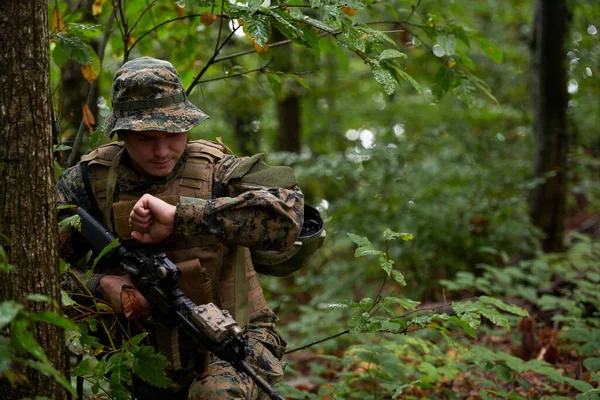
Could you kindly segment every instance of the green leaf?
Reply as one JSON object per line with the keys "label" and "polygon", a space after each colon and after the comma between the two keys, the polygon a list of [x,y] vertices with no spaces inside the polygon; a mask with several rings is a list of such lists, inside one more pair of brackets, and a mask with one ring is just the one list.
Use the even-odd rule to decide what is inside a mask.
{"label": "green leaf", "polygon": [[149,332],[145,332],[136,335],[132,338],[131,339],[129,344],[125,343],[124,346],[138,346],[144,338],[148,336],[149,334]]}
{"label": "green leaf", "polygon": [[66,63],[69,59],[70,58],[68,54],[66,52],[63,46],[56,44],[53,45],[55,46],[51,46],[51,52],[53,61],[54,61],[59,68],[63,68]]}
{"label": "green leaf", "polygon": [[81,230],[81,221],[79,215],[75,214],[62,219],[63,220],[59,221],[58,226],[66,226],[71,227],[79,231]]}
{"label": "green leaf", "polygon": [[13,354],[13,349],[11,341],[6,337],[0,335],[0,375],[3,375],[5,371],[9,368],[12,362]]}
{"label": "green leaf", "polygon": [[590,372],[595,373],[599,371],[600,371],[600,358],[596,357],[588,357],[590,358],[586,358],[583,362],[584,367]]}
{"label": "green leaf", "polygon": [[461,41],[469,48],[471,48],[471,46],[469,38],[465,30],[460,26],[456,26],[454,27],[453,27],[452,31],[457,38]]}
{"label": "green leaf", "polygon": [[61,144],[59,145],[53,145],[53,152],[57,152],[70,150],[72,147],[67,145]]}
{"label": "green leaf", "polygon": [[510,330],[509,322],[507,317],[503,315],[498,311],[494,308],[486,305],[480,302],[478,309],[481,313],[481,314],[487,318],[493,323],[500,326],[504,327],[506,330]]}
{"label": "green leaf", "polygon": [[351,239],[353,241],[358,245],[358,247],[355,252],[355,257],[359,257],[371,255],[376,255],[378,256],[382,254],[380,251],[374,249],[373,245],[371,243],[367,238],[358,236],[354,234],[348,233],[348,235]]}
{"label": "green leaf", "polygon": [[271,26],[269,20],[266,16],[257,14],[256,15],[246,16],[244,18],[244,22],[243,29],[246,34],[258,45],[263,46],[268,43],[269,38],[271,34]]}
{"label": "green leaf", "polygon": [[371,63],[372,72],[376,81],[384,87],[385,92],[389,95],[394,94],[396,87],[396,81],[394,77],[388,68],[383,68],[380,64],[376,62]]}
{"label": "green leaf", "polygon": [[120,245],[119,238],[115,238],[110,244],[105,247],[95,259],[93,263],[92,269],[94,269],[101,258],[112,250]]}
{"label": "green leaf", "polygon": [[463,65],[467,67],[468,69],[472,71],[476,69],[476,65],[473,61],[466,53],[459,51],[457,54],[459,58]]}
{"label": "green leaf", "polygon": [[298,20],[294,19],[296,21],[306,24],[310,25],[317,29],[328,32],[334,32],[336,31],[336,27],[331,25],[329,25],[319,20],[313,18],[309,16],[303,16],[302,19]]}
{"label": "green leaf", "polygon": [[[111,399],[118,400],[129,400],[130,398],[128,391],[123,382],[131,381],[131,374],[127,369],[124,364],[119,364],[112,367],[109,382],[110,391],[111,395]],[[114,355],[111,359],[115,359]]]}
{"label": "green leaf", "polygon": [[50,311],[46,311],[38,314],[31,314],[31,319],[34,320],[49,323],[67,330],[77,330],[78,328],[76,324],[69,319]]}
{"label": "green leaf", "polygon": [[80,38],[63,33],[57,33],[56,37],[58,41],[58,47],[70,58],[83,65],[91,65],[93,61],[94,57],[98,58],[95,52],[87,43],[83,42]]}
{"label": "green leaf", "polygon": [[292,38],[302,38],[305,33],[291,22],[293,20],[288,13],[273,10],[269,10],[270,14],[274,19],[280,32],[287,37]]}
{"label": "green leaf", "polygon": [[503,59],[503,53],[501,49],[487,39],[479,35],[476,39],[480,44],[483,50],[490,59],[496,63],[502,63]]}
{"label": "green leaf", "polygon": [[350,328],[350,333],[356,333],[363,332],[367,327],[369,319],[369,314],[365,312],[361,312],[356,314],[351,318],[349,322]]}
{"label": "green leaf", "polygon": [[96,24],[71,23],[70,23],[67,23],[67,30],[66,30],[68,34],[82,39],[91,39],[97,37],[103,33],[102,25]]}
{"label": "green leaf", "polygon": [[263,0],[247,0],[246,2],[248,9],[249,12],[251,13],[255,13],[260,7]]}
{"label": "green leaf", "polygon": [[394,59],[402,58],[406,58],[408,57],[406,54],[394,49],[387,49],[383,51],[382,51],[379,57],[379,61]]}
{"label": "green leaf", "polygon": [[466,76],[470,81],[474,83],[476,87],[480,90],[490,99],[497,105],[499,105],[498,101],[492,93],[491,89],[484,81],[477,77],[473,75],[470,74]]}
{"label": "green leaf", "polygon": [[452,91],[458,98],[466,103],[468,107],[473,107],[475,100],[474,95],[476,91],[476,88],[470,84],[468,80],[464,79],[460,79],[458,84]]}
{"label": "green leaf", "polygon": [[82,377],[95,375],[94,374],[95,369],[98,364],[98,360],[94,357],[88,356],[81,361],[70,373],[74,376],[80,376]]}
{"label": "green leaf", "polygon": [[143,380],[161,388],[166,388],[170,386],[170,380],[166,375],[165,368],[167,367],[168,363],[164,356],[155,352],[153,347],[149,346],[140,346],[134,353],[133,372]]}
{"label": "green leaf", "polygon": [[51,376],[71,393],[75,396],[77,395],[75,388],[73,388],[69,381],[61,374],[47,361],[42,362],[26,359],[28,360],[19,359],[19,361],[31,368],[35,369],[46,376]]}
{"label": "green leaf", "polygon": [[41,294],[37,294],[33,293],[35,294],[28,294],[28,296],[26,298],[27,300],[39,302],[51,302],[52,300],[49,296]]}
{"label": "green leaf", "polygon": [[389,297],[385,297],[380,301],[384,304],[394,305],[398,305],[402,307],[404,309],[408,311],[412,311],[416,309],[421,303],[419,301],[415,301],[411,299],[403,298]]}
{"label": "green leaf", "polygon": [[7,301],[0,303],[0,330],[13,321],[13,320],[19,313],[23,309],[23,305],[20,304],[14,301]]}
{"label": "green leaf", "polygon": [[489,303],[495,306],[500,309],[511,313],[516,315],[525,317],[529,315],[528,311],[523,308],[518,306],[505,303],[501,300],[496,298],[492,298],[487,296],[479,296],[479,300],[485,303]]}
{"label": "green leaf", "polygon": [[265,75],[266,73],[267,78],[273,92],[273,93],[278,94],[281,92],[281,79],[279,75],[278,74],[270,73],[266,72]]}
{"label": "green leaf", "polygon": [[59,260],[59,263],[60,275],[67,273],[69,266],[61,257]]}
{"label": "green leaf", "polygon": [[76,303],[69,295],[66,291],[61,289],[61,305],[64,307],[68,307],[72,306],[77,305],[77,301]]}
{"label": "green leaf", "polygon": [[447,314],[443,314],[437,317],[439,318],[439,319],[454,323],[464,330],[467,334],[475,339],[477,338],[476,332],[471,326],[468,322],[456,316],[448,316]]}
{"label": "green leaf", "polygon": [[394,261],[387,258],[388,257],[384,254],[380,254],[380,259],[379,261],[381,269],[389,276],[394,266]]}
{"label": "green leaf", "polygon": [[397,282],[404,286],[406,286],[407,283],[406,283],[404,275],[399,271],[395,270],[392,270],[391,273],[392,278]]}
{"label": "green leaf", "polygon": [[36,340],[30,331],[28,330],[30,322],[24,318],[20,318],[15,320],[12,326],[12,338],[16,348],[21,351],[29,353],[42,362],[48,362],[48,360],[44,350]]}
{"label": "green leaf", "polygon": [[444,51],[446,55],[450,56],[455,54],[456,48],[456,37],[452,34],[448,34],[450,35],[440,35],[437,39],[438,43]]}
{"label": "green leaf", "polygon": [[366,43],[363,37],[363,33],[355,27],[353,22],[349,17],[343,16],[342,18],[341,29],[343,36],[339,39],[351,49],[354,50],[358,50],[364,53],[366,51],[365,47]]}
{"label": "green leaf", "polygon": [[435,81],[432,89],[434,94],[436,98],[441,99],[445,93],[447,93],[454,84],[455,77],[455,73],[453,69],[447,67],[446,64],[443,64],[438,71],[435,77]]}
{"label": "green leaf", "polygon": [[10,271],[12,270],[16,267],[14,266],[8,262],[9,258],[3,246],[0,245],[0,271]]}
{"label": "green leaf", "polygon": [[400,67],[396,67],[398,68],[394,68],[394,71],[403,79],[409,82],[413,87],[420,95],[424,95],[424,91],[420,84],[411,76],[407,73]]}
{"label": "green leaf", "polygon": [[400,238],[404,241],[409,241],[414,239],[413,235],[409,233],[401,233],[395,232],[391,230],[388,228],[386,228],[383,233],[383,237],[385,241],[393,240],[399,238]]}

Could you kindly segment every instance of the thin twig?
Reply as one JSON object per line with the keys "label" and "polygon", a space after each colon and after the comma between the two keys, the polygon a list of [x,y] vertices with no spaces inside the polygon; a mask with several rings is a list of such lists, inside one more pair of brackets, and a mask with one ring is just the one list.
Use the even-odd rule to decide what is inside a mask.
{"label": "thin twig", "polygon": [[[222,33],[223,25],[224,18],[219,18],[219,23],[218,36],[215,44],[215,48],[214,53],[215,55],[219,52],[220,48],[220,41]],[[222,0],[221,3],[221,10],[224,10],[224,1],[226,0]],[[229,38],[225,40],[227,41]]]}
{"label": "thin twig", "polygon": [[156,0],[153,0],[140,14],[134,23],[131,27],[130,31],[133,32],[133,31],[141,19],[145,14],[147,12],[156,4]]}
{"label": "thin twig", "polygon": [[289,354],[294,352],[299,351],[323,342],[336,338],[345,334],[347,334],[350,332],[348,329],[337,334],[322,339],[300,347],[290,350],[287,351],[283,354]]}
{"label": "thin twig", "polygon": [[273,62],[272,58],[265,66],[250,70],[231,75],[227,75],[216,78],[209,79],[201,81],[198,81],[198,85],[204,83],[233,78],[249,74],[255,72],[264,72],[267,67]]}
{"label": "thin twig", "polygon": [[406,22],[408,22],[412,17],[417,9],[419,8],[422,1],[423,0],[418,0],[417,4],[412,6],[411,8],[411,12],[407,18],[406,17]]}
{"label": "thin twig", "polygon": [[189,15],[185,15],[185,16],[172,19],[163,22],[155,26],[151,29],[143,34],[133,43],[129,49],[131,51],[137,44],[139,42],[146,36],[163,26],[172,22],[174,22],[180,20],[188,19],[189,18],[200,17],[203,15],[199,14],[191,14]]}

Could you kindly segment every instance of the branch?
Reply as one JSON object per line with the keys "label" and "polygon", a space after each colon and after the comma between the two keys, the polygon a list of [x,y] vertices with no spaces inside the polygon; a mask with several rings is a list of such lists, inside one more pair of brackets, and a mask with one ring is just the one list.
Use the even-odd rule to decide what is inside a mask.
{"label": "branch", "polygon": [[231,75],[222,76],[217,78],[209,79],[196,82],[199,84],[215,81],[238,77],[241,76],[255,72],[264,72],[267,67],[273,62],[273,57],[269,62],[262,67],[251,70],[246,71]]}
{"label": "branch", "polygon": [[193,89],[199,82],[200,79],[206,71],[211,65],[216,63],[216,57],[222,49],[227,42],[232,38],[235,33],[240,27],[239,25],[232,30],[232,31],[219,47],[216,47],[214,52],[210,59],[196,76],[191,84],[186,91],[186,95],[189,95]]}

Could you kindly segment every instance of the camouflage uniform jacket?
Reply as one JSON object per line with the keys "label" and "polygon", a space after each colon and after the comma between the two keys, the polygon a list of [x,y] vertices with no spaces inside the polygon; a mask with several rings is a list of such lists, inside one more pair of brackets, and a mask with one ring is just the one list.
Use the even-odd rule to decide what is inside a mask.
{"label": "camouflage uniform jacket", "polygon": [[[212,198],[200,198],[179,196],[175,216],[175,226],[177,237],[184,238],[200,235],[216,238],[222,248],[218,250],[224,258],[237,245],[260,250],[281,250],[293,246],[303,221],[303,194],[295,184],[295,179],[287,167],[269,167],[261,160],[262,155],[238,158],[232,155],[225,155],[212,163]],[[129,157],[125,151],[117,168],[117,181],[114,200],[125,194],[141,197],[144,193],[158,193],[179,178],[189,157],[188,147],[169,176],[162,178],[146,176],[134,171]],[[102,212],[98,206],[90,181],[90,170],[92,166],[83,161],[64,172],[57,185],[58,205],[78,205],[102,219]],[[61,231],[62,257],[76,267],[76,262],[89,247],[72,229],[62,227]],[[87,280],[86,285],[96,296],[100,296],[97,283],[102,275],[94,274]],[[62,287],[73,292],[78,291],[64,278]],[[268,308],[263,308],[264,317],[275,317]],[[164,251],[171,257],[166,249],[153,245],[152,249]],[[287,174],[287,179],[280,179],[280,173]],[[215,146],[222,146],[212,142],[205,142]],[[250,313],[255,319],[261,315]],[[62,213],[58,219],[65,218]]]}

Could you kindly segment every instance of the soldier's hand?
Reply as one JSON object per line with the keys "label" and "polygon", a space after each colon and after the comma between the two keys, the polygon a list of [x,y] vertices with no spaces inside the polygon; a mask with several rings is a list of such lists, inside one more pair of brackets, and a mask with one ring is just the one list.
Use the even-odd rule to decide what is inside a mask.
{"label": "soldier's hand", "polygon": [[150,306],[147,300],[134,286],[129,276],[105,275],[99,281],[104,300],[116,311],[124,313],[126,318],[132,320],[147,316],[150,311]]}
{"label": "soldier's hand", "polygon": [[142,243],[156,243],[161,241],[168,237],[174,230],[174,219],[176,207],[165,202],[149,194],[145,194],[135,205],[129,217],[129,223],[133,230],[132,237]]}

